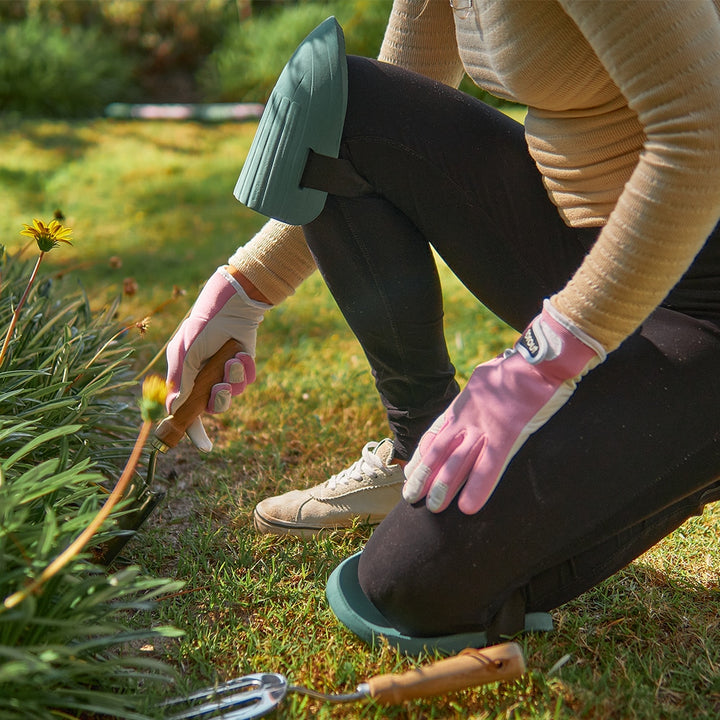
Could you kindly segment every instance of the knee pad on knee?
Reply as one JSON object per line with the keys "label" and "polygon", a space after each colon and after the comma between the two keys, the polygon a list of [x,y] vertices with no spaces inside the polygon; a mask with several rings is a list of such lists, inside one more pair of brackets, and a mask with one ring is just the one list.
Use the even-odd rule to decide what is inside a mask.
{"label": "knee pad on knee", "polygon": [[235,188],[234,195],[241,202],[257,212],[293,225],[303,225],[315,219],[323,209],[327,195],[325,191],[301,185],[310,153],[331,158],[338,157],[347,104],[347,65],[343,32],[334,17],[330,17],[313,30],[299,46],[284,68],[269,98],[247,158]]}

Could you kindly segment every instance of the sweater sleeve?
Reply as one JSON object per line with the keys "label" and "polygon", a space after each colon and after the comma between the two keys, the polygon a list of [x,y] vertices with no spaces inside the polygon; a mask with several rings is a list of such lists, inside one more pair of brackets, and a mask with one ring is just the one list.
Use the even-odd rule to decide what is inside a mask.
{"label": "sweater sleeve", "polygon": [[453,12],[449,0],[395,0],[379,55],[379,60],[404,68],[457,88],[464,74],[463,67],[458,53]]}
{"label": "sweater sleeve", "polygon": [[693,261],[720,217],[720,21],[712,3],[696,0],[647,2],[559,0],[568,15],[573,19],[640,120],[646,138],[636,166],[590,253],[567,285],[551,299],[555,306],[611,352],[656,308]]}
{"label": "sweater sleeve", "polygon": [[228,261],[230,265],[237,269],[274,305],[279,304],[295,291],[304,280],[312,274],[316,267],[314,260],[307,246],[301,227],[288,225],[276,220],[269,220],[250,241],[238,248]]}
{"label": "sweater sleeve", "polygon": [[[462,78],[462,66],[458,55],[454,32],[454,22],[449,0],[395,0],[382,45],[379,59],[426,75],[442,82],[457,86]],[[272,304],[278,304],[288,297],[315,270],[315,263],[305,242],[301,228],[287,225],[275,220],[269,220],[252,239],[238,249],[229,259],[229,263],[243,273]]]}

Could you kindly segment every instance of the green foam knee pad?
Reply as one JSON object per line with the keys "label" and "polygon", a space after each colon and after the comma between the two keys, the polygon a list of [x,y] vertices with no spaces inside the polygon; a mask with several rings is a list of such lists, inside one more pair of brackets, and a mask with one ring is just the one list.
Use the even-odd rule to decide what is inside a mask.
{"label": "green foam knee pad", "polygon": [[249,153],[235,188],[234,195],[241,202],[257,212],[293,225],[304,225],[316,218],[324,207],[327,193],[316,189],[301,187],[300,183],[310,150],[337,159],[347,104],[347,66],[343,31],[333,16],[314,29],[298,47],[284,68],[271,94],[262,116]]}
{"label": "green foam knee pad", "polygon": [[[416,655],[435,652],[448,655],[455,654],[466,648],[480,648],[488,645],[488,638],[484,631],[462,633],[433,637],[410,636],[399,631],[389,623],[365,595],[358,580],[358,565],[361,552],[344,560],[331,574],[326,587],[326,595],[329,605],[340,622],[360,638],[372,646],[382,644],[385,640],[391,646],[408,655]],[[525,614],[525,631],[553,631],[553,622],[551,616],[546,613],[538,612]]]}

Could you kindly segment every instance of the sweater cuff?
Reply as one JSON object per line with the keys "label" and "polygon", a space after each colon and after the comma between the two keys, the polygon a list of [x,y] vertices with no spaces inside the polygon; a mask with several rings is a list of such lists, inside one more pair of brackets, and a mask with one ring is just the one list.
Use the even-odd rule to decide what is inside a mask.
{"label": "sweater cuff", "polygon": [[287,225],[271,219],[249,242],[237,249],[228,262],[248,279],[273,305],[277,305],[294,293],[297,288],[317,268],[305,241],[301,227]]}

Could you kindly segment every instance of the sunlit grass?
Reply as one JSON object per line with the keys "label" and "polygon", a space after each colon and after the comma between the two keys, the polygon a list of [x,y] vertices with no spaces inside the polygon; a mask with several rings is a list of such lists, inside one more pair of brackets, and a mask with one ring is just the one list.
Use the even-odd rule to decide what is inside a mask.
{"label": "sunlit grass", "polygon": [[[362,527],[307,542],[258,536],[250,523],[253,506],[269,494],[317,483],[356,459],[363,444],[388,432],[362,350],[348,329],[320,278],[315,274],[285,304],[268,313],[260,329],[257,358],[258,380],[226,415],[209,421],[217,450],[202,459],[184,443],[159,460],[158,483],[169,492],[141,535],[127,547],[128,556],[151,572],[186,580],[186,588],[163,602],[156,622],[184,628],[186,637],[157,644],[149,653],[181,668],[188,689],[247,672],[280,671],[298,683],[329,691],[346,691],[373,674],[407,668],[410,662],[387,648],[370,650],[337,623],[324,600],[324,582],[337,563],[362,547],[371,530]],[[85,123],[24,123],[6,126],[0,140],[0,175],[8,192],[0,226],[4,238],[14,238],[29,216],[48,217],[60,206],[74,230],[75,246],[49,259],[58,270],[79,267],[71,273],[99,306],[110,301],[128,275],[137,279],[138,293],[121,301],[119,313],[130,318],[142,317],[169,297],[175,284],[185,287],[187,295],[169,304],[153,318],[146,339],[148,356],[158,349],[188,309],[202,281],[264,222],[234,201],[232,190],[255,126],[97,121]],[[556,632],[522,639],[530,672],[523,680],[388,710],[366,705],[331,707],[290,695],[276,717],[417,718],[687,718],[720,716],[720,591],[719,504],[692,519],[635,564],[554,613]],[[448,345],[462,383],[473,367],[510,344],[516,334],[483,310],[443,266]],[[111,256],[122,257],[122,268],[110,267]],[[165,697],[183,689],[167,687]]]}
{"label": "sunlit grass", "polygon": [[[1,142],[3,153],[0,176],[13,191],[7,196],[8,206],[0,218],[0,231],[5,238],[14,238],[30,212],[48,218],[59,208],[73,228],[79,245],[60,259],[49,258],[48,266],[64,269],[80,266],[73,274],[97,302],[122,290],[123,279],[132,276],[138,283],[137,295],[123,298],[121,310],[129,318],[139,318],[169,297],[175,284],[189,291],[180,318],[213,268],[226,261],[229,254],[262,224],[262,218],[239,205],[231,193],[253,133],[251,124],[216,126],[101,121],[85,124],[38,122],[6,127]],[[158,338],[171,332],[178,317],[164,313],[153,320],[153,334]],[[111,257],[121,258],[121,268],[109,266]]]}

